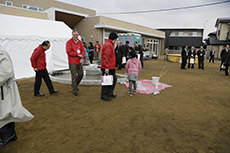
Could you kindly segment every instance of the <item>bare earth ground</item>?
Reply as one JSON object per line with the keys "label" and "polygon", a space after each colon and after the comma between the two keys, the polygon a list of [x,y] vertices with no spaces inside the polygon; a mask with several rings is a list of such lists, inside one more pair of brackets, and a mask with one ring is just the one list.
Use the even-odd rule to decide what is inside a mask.
{"label": "bare earth ground", "polygon": [[[139,75],[139,79],[151,79],[152,76],[158,76],[164,65],[168,70],[167,74],[160,81],[173,86],[164,90],[158,95],[146,95],[138,94],[131,97],[128,96],[128,90],[124,85],[118,84],[114,92],[119,96],[111,102],[105,102],[100,100],[100,86],[80,86],[79,97],[74,97],[71,92],[71,86],[57,83],[54,83],[55,88],[60,90],[60,94],[51,97],[43,81],[41,92],[46,94],[44,98],[33,97],[33,90],[34,79],[17,80],[23,104],[35,117],[32,121],[24,123],[16,123],[16,129],[18,136],[18,140],[10,143],[0,150],[1,153],[107,153],[230,153],[230,77],[219,71],[219,63],[205,63],[205,71],[198,70],[196,64],[194,69],[180,70],[180,64],[167,62],[160,60],[150,60],[144,62],[145,66],[143,70]],[[120,73],[126,73],[123,69]]]}

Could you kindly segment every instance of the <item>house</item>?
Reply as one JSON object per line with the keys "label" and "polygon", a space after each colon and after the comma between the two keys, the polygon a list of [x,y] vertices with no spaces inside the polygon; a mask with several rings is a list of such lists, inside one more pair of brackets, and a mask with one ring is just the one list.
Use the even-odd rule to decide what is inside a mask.
{"label": "house", "polygon": [[[208,34],[208,38],[204,39],[206,43],[207,47],[206,51],[209,53],[213,49],[216,51],[215,56],[215,58],[220,59],[220,54],[225,45],[230,44],[230,18],[218,18],[215,23],[216,31],[212,32]],[[209,57],[209,55],[208,53],[206,57]]]}
{"label": "house", "polygon": [[142,45],[147,44],[150,50],[155,52],[156,55],[161,55],[164,49],[164,45],[165,33],[161,31],[135,24],[102,16],[96,16],[96,11],[91,9],[81,7],[69,4],[54,0],[38,0],[40,1],[33,0],[27,1],[29,0],[9,0],[11,1],[0,0],[0,14],[5,14],[19,16],[49,20],[62,21],[66,24],[72,29],[77,28],[79,33],[81,36],[83,41],[87,43],[91,42],[95,43],[97,40],[102,45],[108,37],[110,32],[123,33],[133,33],[140,34],[142,38]]}
{"label": "house", "polygon": [[157,30],[160,30],[164,32],[165,32],[166,37],[165,40],[165,45],[164,47],[169,49],[169,53],[172,54],[180,54],[183,47],[183,46],[188,45],[189,47],[193,46],[197,48],[199,48],[202,44],[203,37],[203,33],[204,29],[200,28],[161,28]]}

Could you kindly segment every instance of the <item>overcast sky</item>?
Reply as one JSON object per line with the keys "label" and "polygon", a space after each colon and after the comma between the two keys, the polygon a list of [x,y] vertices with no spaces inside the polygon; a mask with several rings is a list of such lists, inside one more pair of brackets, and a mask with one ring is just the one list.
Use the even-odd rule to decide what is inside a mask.
{"label": "overcast sky", "polygon": [[190,28],[188,27],[204,28],[204,38],[206,38],[208,33],[212,32],[216,30],[215,25],[216,19],[220,17],[230,17],[230,2],[213,6],[174,11],[166,12],[151,13],[135,14],[122,15],[100,14],[98,13],[133,11],[151,10],[169,8],[180,7],[210,3],[224,1],[224,0],[173,0],[115,0],[58,0],[63,2],[73,4],[75,5],[92,9],[96,11],[97,15],[101,15],[137,24],[148,27],[155,28],[153,29],[168,27],[179,27]]}

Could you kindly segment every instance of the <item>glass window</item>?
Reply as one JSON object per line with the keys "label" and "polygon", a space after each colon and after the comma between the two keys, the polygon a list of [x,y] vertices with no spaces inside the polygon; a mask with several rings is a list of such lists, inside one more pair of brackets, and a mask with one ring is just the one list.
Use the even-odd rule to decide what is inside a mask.
{"label": "glass window", "polygon": [[13,6],[13,3],[10,1],[5,1],[5,4],[9,6]]}
{"label": "glass window", "polygon": [[193,32],[188,32],[189,37],[190,36],[193,36]]}
{"label": "glass window", "polygon": [[179,36],[179,32],[175,32],[175,36]]}
{"label": "glass window", "polygon": [[31,10],[37,11],[39,9],[37,7],[29,6],[28,9]]}
{"label": "glass window", "polygon": [[22,3],[22,8],[27,9],[27,5],[23,4]]}

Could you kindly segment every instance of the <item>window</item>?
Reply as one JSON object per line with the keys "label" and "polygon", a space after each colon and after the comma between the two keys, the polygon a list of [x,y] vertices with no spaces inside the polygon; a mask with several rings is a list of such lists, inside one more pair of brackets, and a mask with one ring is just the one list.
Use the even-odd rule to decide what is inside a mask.
{"label": "window", "polygon": [[189,37],[190,36],[193,36],[193,32],[188,32]]}
{"label": "window", "polygon": [[39,9],[37,10],[42,12],[44,10],[41,8],[37,8]]}
{"label": "window", "polygon": [[5,1],[5,4],[9,6],[13,6],[13,3],[10,1]]}
{"label": "window", "polygon": [[175,32],[175,36],[179,36],[179,32]]}
{"label": "window", "polygon": [[179,32],[179,36],[183,36],[184,34],[184,32]]}
{"label": "window", "polygon": [[28,6],[28,9],[31,10],[37,11],[39,9],[36,7],[32,6]]}
{"label": "window", "polygon": [[159,40],[153,39],[148,39],[147,44],[147,45],[149,49],[149,51],[153,51],[156,56],[158,52],[158,50]]}
{"label": "window", "polygon": [[198,33],[197,32],[193,32],[193,36],[198,36]]}
{"label": "window", "polygon": [[22,3],[22,8],[27,9],[27,5],[23,4]]}

